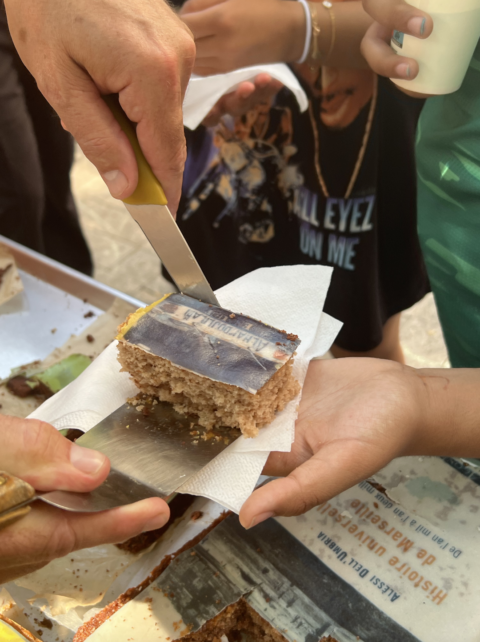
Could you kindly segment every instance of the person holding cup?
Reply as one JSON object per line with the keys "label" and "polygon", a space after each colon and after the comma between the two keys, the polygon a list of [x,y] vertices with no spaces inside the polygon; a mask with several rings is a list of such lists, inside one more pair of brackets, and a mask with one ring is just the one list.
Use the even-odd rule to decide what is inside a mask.
{"label": "person holding cup", "polygon": [[[402,89],[439,94],[428,99],[419,121],[416,150],[418,183],[418,232],[448,349],[453,367],[480,367],[480,218],[477,213],[480,194],[480,44],[480,1],[467,0],[454,3],[459,16],[453,21],[444,19],[438,8],[445,9],[443,0],[424,2],[416,0],[414,7],[401,0],[364,0],[364,7],[376,21],[369,29],[362,44],[362,51],[369,64],[377,73],[391,77]],[[445,69],[448,83],[434,73],[427,75],[435,63],[429,63],[431,43],[433,54],[438,50],[440,38],[444,49],[452,59],[452,65]],[[404,43],[416,40],[416,45],[400,50],[390,45],[392,29],[404,35]],[[465,31],[465,39],[457,32],[460,21],[472,23]],[[403,56],[403,51],[419,52],[420,60]],[[421,8],[430,8],[432,15]],[[453,62],[459,64],[453,72]]]}

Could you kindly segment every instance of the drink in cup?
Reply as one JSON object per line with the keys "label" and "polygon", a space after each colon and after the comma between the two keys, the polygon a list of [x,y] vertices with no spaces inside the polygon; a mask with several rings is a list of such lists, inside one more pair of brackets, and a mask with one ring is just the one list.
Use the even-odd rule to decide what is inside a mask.
{"label": "drink in cup", "polygon": [[409,4],[427,12],[433,18],[434,26],[432,34],[424,40],[395,31],[391,41],[392,48],[400,55],[415,59],[419,65],[418,77],[410,81],[406,80],[392,79],[399,87],[424,94],[446,94],[454,92],[460,88],[480,36],[480,0],[409,0]]}

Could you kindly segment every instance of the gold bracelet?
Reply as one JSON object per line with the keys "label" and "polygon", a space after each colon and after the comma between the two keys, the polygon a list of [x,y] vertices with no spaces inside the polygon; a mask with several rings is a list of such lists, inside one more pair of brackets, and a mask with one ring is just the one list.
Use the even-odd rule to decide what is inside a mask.
{"label": "gold bracelet", "polygon": [[319,43],[319,39],[321,31],[318,21],[317,10],[317,2],[311,3],[309,2],[308,4],[310,11],[311,16],[312,32],[311,44],[310,51],[307,58],[315,62],[320,61],[322,56],[320,50]]}
{"label": "gold bracelet", "polygon": [[336,28],[335,15],[333,9],[333,4],[328,0],[324,0],[321,4],[329,13],[331,24],[331,37],[329,50],[324,62],[326,63],[330,58],[334,48],[336,36]]}

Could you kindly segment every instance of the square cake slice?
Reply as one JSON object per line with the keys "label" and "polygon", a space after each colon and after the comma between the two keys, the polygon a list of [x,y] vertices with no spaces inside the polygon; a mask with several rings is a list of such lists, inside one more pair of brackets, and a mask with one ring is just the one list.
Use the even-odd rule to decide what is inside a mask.
{"label": "square cake slice", "polygon": [[119,328],[118,343],[119,359],[123,370],[129,373],[141,392],[172,404],[178,413],[196,415],[198,423],[206,428],[226,426],[240,429],[246,437],[256,437],[259,429],[273,421],[276,412],[281,411],[298,393],[301,388],[292,375],[293,358],[300,341],[297,336],[278,330],[251,318],[197,300],[182,294],[171,294],[156,302],[131,314]]}

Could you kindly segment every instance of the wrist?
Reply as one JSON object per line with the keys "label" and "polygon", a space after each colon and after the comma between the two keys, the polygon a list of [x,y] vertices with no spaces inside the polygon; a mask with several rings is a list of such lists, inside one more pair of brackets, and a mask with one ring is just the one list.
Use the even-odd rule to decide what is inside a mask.
{"label": "wrist", "polygon": [[417,455],[480,457],[480,369],[426,369],[411,369],[415,380],[418,422],[417,428],[406,454]]}
{"label": "wrist", "polygon": [[289,0],[281,0],[283,7],[285,22],[285,32],[283,60],[288,63],[296,62],[302,57],[307,35],[307,24],[305,10],[301,2]]}

